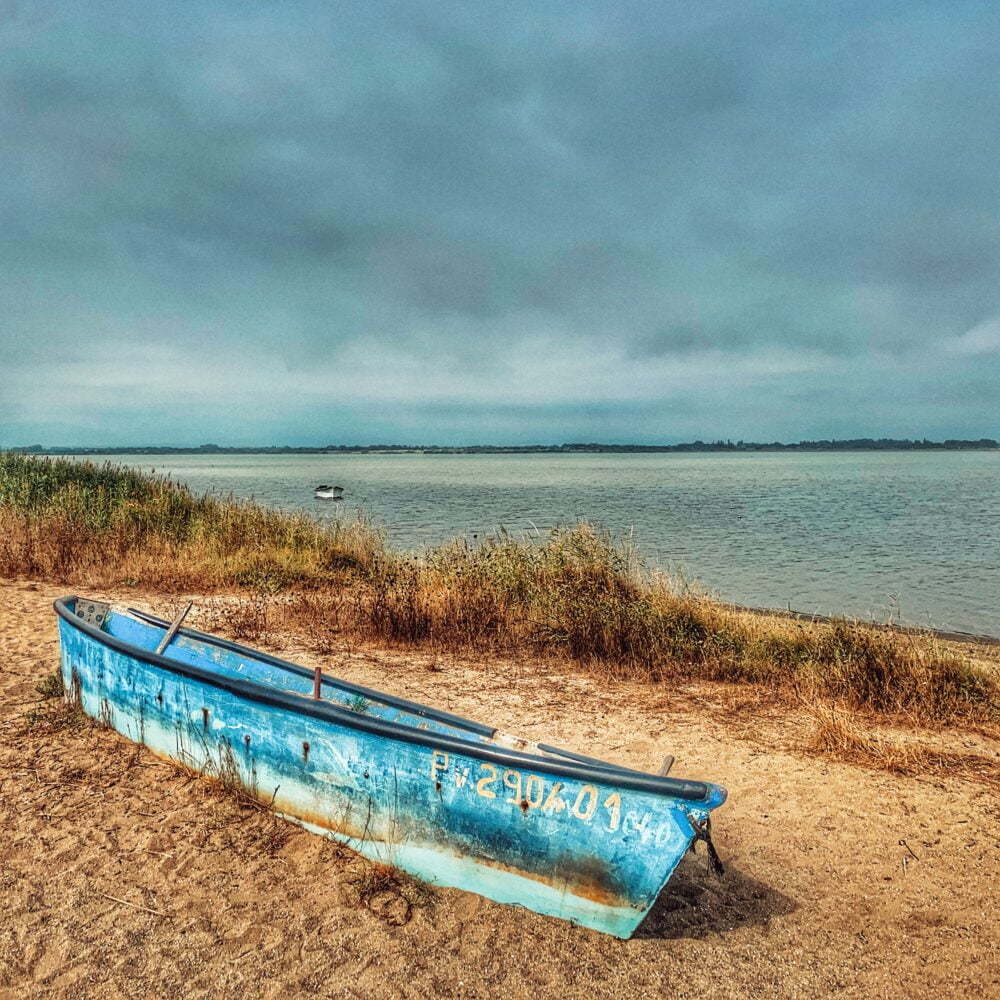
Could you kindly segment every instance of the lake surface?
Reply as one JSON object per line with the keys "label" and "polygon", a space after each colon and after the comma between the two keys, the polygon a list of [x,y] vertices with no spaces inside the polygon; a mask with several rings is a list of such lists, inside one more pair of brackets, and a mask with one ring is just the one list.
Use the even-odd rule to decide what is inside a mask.
{"label": "lake surface", "polygon": [[[361,507],[387,528],[393,545],[415,549],[460,535],[484,537],[501,526],[519,536],[586,519],[631,536],[649,563],[693,578],[727,601],[754,606],[785,607],[815,613],[848,615],[1000,635],[1000,452],[838,453],[486,455],[120,456],[110,460],[169,474],[198,490],[248,497],[279,508],[305,510],[323,519],[349,515]],[[311,489],[320,482],[344,486],[344,504],[314,500]]]}

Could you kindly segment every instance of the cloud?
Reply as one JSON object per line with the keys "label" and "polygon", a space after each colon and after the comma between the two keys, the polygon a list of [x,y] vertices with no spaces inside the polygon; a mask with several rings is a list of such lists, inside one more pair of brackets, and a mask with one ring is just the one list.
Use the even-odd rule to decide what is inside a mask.
{"label": "cloud", "polygon": [[952,353],[962,355],[972,355],[995,354],[1000,353],[1000,318],[995,317],[976,326],[957,337],[945,342],[944,346],[946,350]]}
{"label": "cloud", "polygon": [[[995,342],[981,317],[1000,313],[996,116],[1000,94],[991,45],[1000,15],[975,3],[845,4],[819,9],[790,4],[452,4],[324,4],[303,0],[268,8],[205,0],[170,13],[125,1],[59,4],[6,25],[0,108],[0,444],[54,435],[119,443],[168,432],[178,442],[255,436],[324,441],[369,425],[374,407],[386,437],[437,439],[472,428],[479,439],[626,436],[806,436],[837,426],[844,433],[996,433]],[[938,403],[940,382],[971,389],[967,402]],[[255,398],[253,428],[234,410]],[[894,391],[866,396],[869,376]]]}

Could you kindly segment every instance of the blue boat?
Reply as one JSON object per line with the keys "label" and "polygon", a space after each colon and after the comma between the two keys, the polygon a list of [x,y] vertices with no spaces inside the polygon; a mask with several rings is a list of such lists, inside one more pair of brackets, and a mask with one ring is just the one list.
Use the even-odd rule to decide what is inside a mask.
{"label": "blue boat", "polygon": [[709,813],[725,801],[726,790],[711,783],[643,773],[542,744],[535,744],[445,712],[332,678],[279,658],[130,609],[115,609],[96,601],[68,596],[55,602],[61,642],[61,668],[67,695],[87,713],[158,754],[207,774],[237,779],[256,798],[310,831],[335,839],[372,860],[402,869],[429,883],[462,889],[625,938],[631,936],[696,838],[706,840],[712,860]]}

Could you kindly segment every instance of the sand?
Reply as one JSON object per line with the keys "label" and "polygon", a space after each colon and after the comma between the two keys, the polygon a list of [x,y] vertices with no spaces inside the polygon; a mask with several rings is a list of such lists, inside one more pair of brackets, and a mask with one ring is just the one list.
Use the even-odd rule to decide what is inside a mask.
{"label": "sand", "polygon": [[[457,891],[382,891],[363,901],[364,866],[335,845],[241,804],[96,725],[53,726],[34,684],[57,664],[57,638],[50,585],[0,582],[0,997],[530,997],[895,997],[1000,996],[1000,803],[996,785],[948,774],[907,778],[817,757],[803,750],[808,727],[796,714],[756,704],[737,689],[696,686],[677,691],[637,684],[612,684],[542,662],[480,662],[366,648],[320,657],[274,639],[258,644],[342,676],[614,761],[655,770],[666,753],[676,754],[675,775],[713,779],[729,787],[730,800],[715,816],[716,842],[729,871],[721,881],[708,872],[703,850],[686,859],[637,937],[626,942]],[[1000,763],[1000,746],[981,737],[953,734],[943,739]],[[129,594],[131,603],[162,612],[170,602],[151,595]]]}

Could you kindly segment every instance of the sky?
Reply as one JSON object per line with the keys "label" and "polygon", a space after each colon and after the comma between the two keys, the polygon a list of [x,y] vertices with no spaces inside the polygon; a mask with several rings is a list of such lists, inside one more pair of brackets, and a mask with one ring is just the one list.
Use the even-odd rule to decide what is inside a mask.
{"label": "sky", "polygon": [[762,440],[868,436],[1000,438],[1000,8],[980,2],[622,2],[235,2],[192,0],[171,4],[0,0],[0,445],[259,444],[661,442],[724,438]]}

